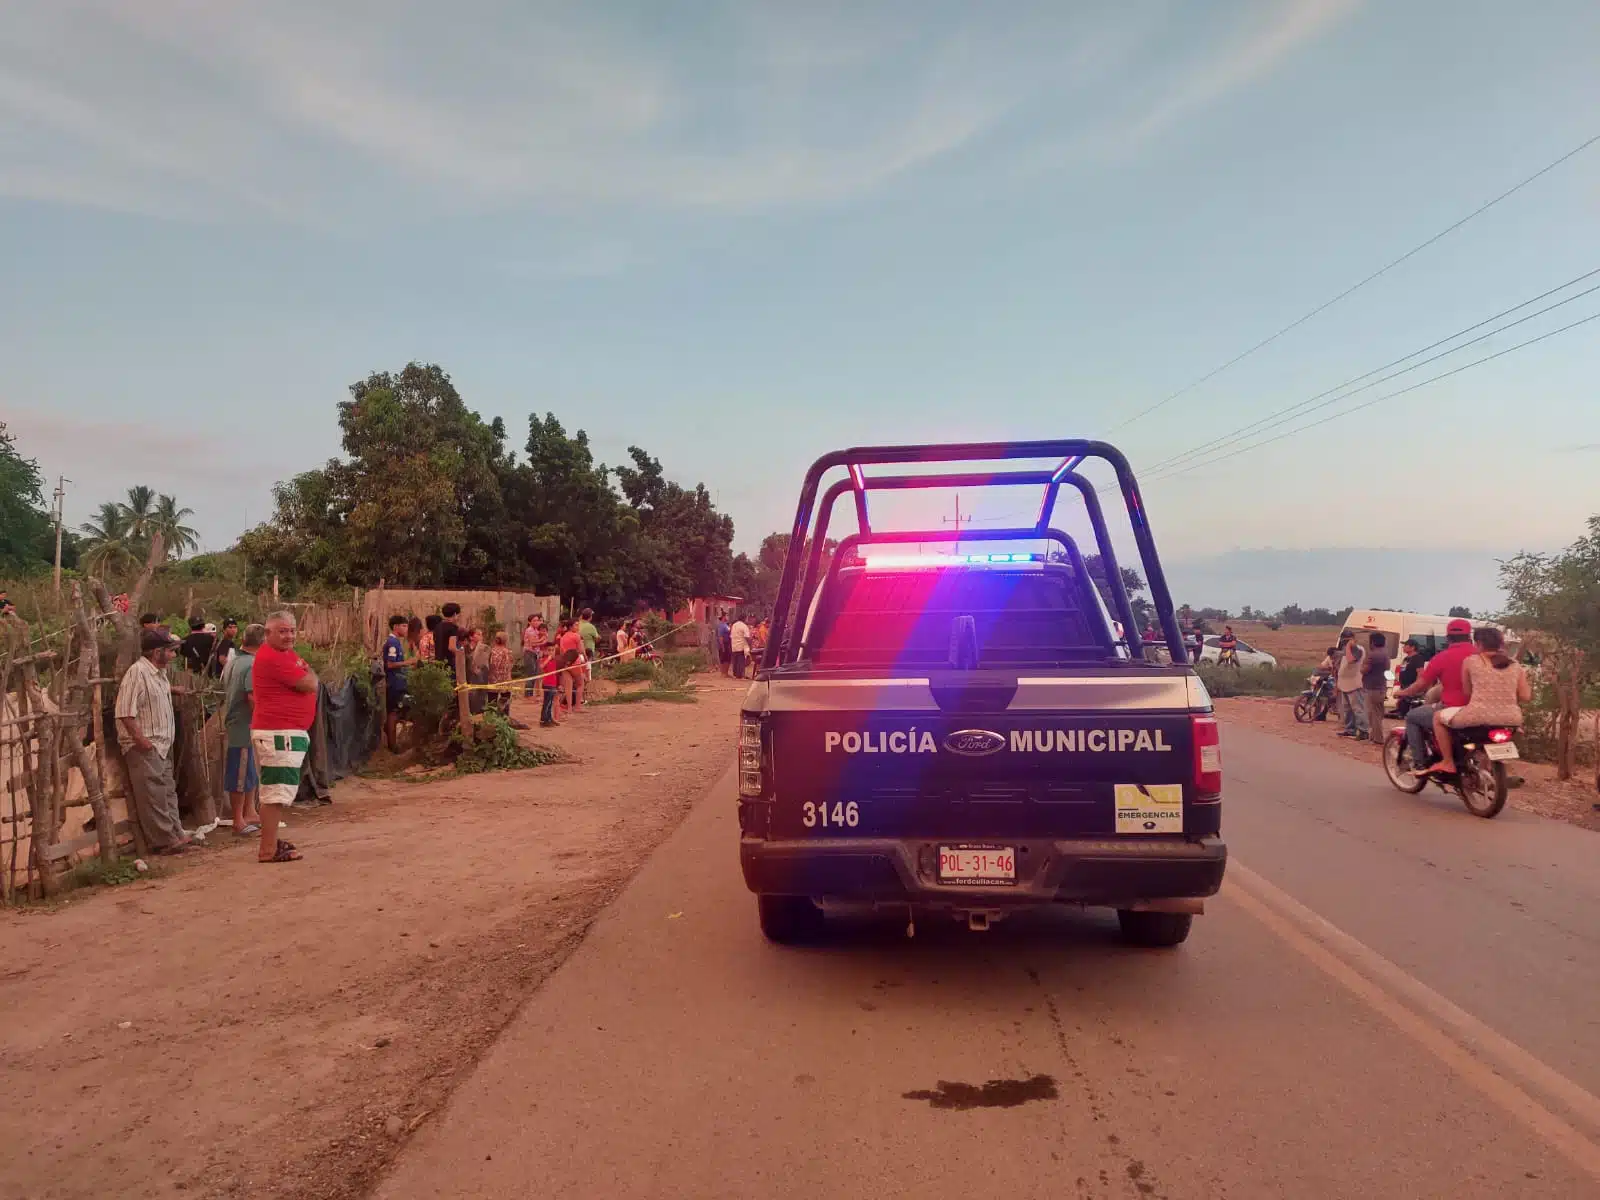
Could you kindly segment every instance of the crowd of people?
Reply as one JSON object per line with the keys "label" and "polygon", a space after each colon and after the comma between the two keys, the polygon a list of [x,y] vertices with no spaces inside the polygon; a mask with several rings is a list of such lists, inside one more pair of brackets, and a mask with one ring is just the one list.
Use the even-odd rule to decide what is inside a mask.
{"label": "crowd of people", "polygon": [[1447,622],[1445,647],[1428,658],[1416,638],[1403,641],[1399,663],[1393,662],[1385,633],[1371,632],[1365,646],[1348,630],[1318,665],[1316,675],[1333,680],[1343,726],[1337,736],[1382,744],[1391,666],[1396,686],[1397,715],[1403,717],[1412,763],[1427,763],[1427,735],[1431,729],[1441,760],[1420,770],[1421,774],[1451,774],[1456,772],[1450,730],[1494,725],[1521,728],[1524,718],[1521,706],[1531,701],[1531,682],[1525,669],[1506,653],[1503,632],[1490,625],[1474,629],[1469,619],[1457,618]]}
{"label": "crowd of people", "polygon": [[[519,728],[524,727],[510,715],[514,689],[539,703],[540,727],[551,727],[586,706],[596,663],[608,659],[627,662],[660,658],[637,619],[623,621],[609,640],[608,653],[602,655],[602,637],[592,609],[585,608],[572,618],[562,618],[553,628],[542,614],[530,615],[518,634],[499,628],[487,639],[483,630],[463,625],[460,605],[453,602],[426,618],[392,615],[382,653],[386,684],[386,741],[391,752],[399,753],[398,728],[408,707],[409,671],[422,662],[438,662],[454,681],[484,686],[471,692],[471,711],[493,707]],[[461,651],[466,678],[458,681],[457,651]]]}
{"label": "crowd of people", "polygon": [[[317,709],[318,676],[295,650],[296,621],[291,611],[274,612],[261,624],[250,624],[238,640],[235,622],[225,623],[223,640],[193,621],[189,637],[181,641],[149,614],[141,622],[138,657],[121,678],[113,712],[131,790],[131,813],[147,846],[156,854],[181,854],[193,848],[194,838],[183,829],[172,754],[177,728],[168,668],[175,658],[200,675],[219,662],[226,744],[224,787],[230,798],[234,837],[258,839],[258,861],[281,864],[302,858],[295,845],[277,836],[283,809],[295,803]],[[224,653],[217,654],[222,641],[230,642]]]}
{"label": "crowd of people", "polygon": [[706,634],[703,643],[709,663],[715,663],[723,676],[744,679],[747,671],[757,663],[767,644],[770,630],[769,622],[764,619],[752,623],[755,619],[753,614],[731,614],[727,611],[718,611],[714,621],[708,621]]}
{"label": "crowd of people", "polygon": [[[225,734],[224,789],[228,793],[234,837],[258,839],[258,860],[266,864],[299,861],[299,849],[278,836],[283,808],[295,804],[317,710],[318,676],[295,650],[296,618],[287,609],[243,628],[231,617],[218,626],[195,618],[181,640],[152,612],[140,616],[139,656],[121,678],[114,709],[117,735],[129,773],[132,814],[148,847],[157,854],[183,854],[195,844],[181,823],[173,751],[177,729],[169,667],[176,662],[197,677],[218,681]],[[390,751],[400,753],[399,726],[407,717],[411,671],[424,662],[436,662],[453,681],[483,685],[468,694],[474,712],[492,706],[520,728],[510,715],[514,688],[538,703],[541,727],[550,727],[584,708],[603,642],[591,608],[551,625],[541,615],[530,616],[519,633],[474,628],[464,623],[460,604],[452,602],[426,618],[394,614],[380,653],[385,693],[385,740]],[[722,674],[741,678],[766,641],[767,626],[721,614],[712,629]],[[609,640],[605,657],[627,662],[659,657],[637,620],[622,621]]]}

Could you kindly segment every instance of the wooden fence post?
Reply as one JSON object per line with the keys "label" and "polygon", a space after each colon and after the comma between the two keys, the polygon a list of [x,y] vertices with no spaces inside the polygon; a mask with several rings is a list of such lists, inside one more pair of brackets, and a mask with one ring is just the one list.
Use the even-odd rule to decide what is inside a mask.
{"label": "wooden fence post", "polygon": [[[457,690],[459,727],[464,739],[470,740],[474,737],[470,705],[470,693],[464,690]],[[458,641],[455,652],[456,682],[460,684],[468,681],[465,650]]]}

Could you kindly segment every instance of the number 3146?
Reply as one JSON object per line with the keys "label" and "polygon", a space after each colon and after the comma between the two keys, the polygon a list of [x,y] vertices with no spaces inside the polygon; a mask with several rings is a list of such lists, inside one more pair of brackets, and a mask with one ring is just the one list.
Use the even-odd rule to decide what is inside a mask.
{"label": "number 3146", "polygon": [[821,804],[805,803],[803,807],[803,823],[806,828],[823,827],[846,827],[853,828],[859,825],[859,812],[857,802],[835,803],[830,807],[825,803]]}

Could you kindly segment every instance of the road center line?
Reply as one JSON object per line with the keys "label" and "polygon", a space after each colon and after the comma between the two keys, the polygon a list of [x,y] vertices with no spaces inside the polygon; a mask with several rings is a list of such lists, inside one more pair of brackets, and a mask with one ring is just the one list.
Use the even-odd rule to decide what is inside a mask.
{"label": "road center line", "polygon": [[[1539,1090],[1600,1130],[1600,1099],[1487,1026],[1232,858],[1229,863],[1225,895],[1254,917],[1278,937],[1435,1056],[1486,1097],[1590,1175],[1600,1181],[1600,1146],[1490,1065],[1490,1061]],[[1402,996],[1423,1011],[1415,1011],[1399,1000]]]}

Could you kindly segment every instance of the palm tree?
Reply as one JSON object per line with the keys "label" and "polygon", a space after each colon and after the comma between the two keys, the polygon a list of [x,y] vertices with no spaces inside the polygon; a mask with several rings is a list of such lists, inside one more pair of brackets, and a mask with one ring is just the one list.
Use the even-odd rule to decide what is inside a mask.
{"label": "palm tree", "polygon": [[181,558],[183,554],[199,547],[198,532],[182,522],[193,515],[193,510],[187,507],[179,508],[174,496],[162,493],[157,499],[150,525],[151,532],[160,534],[166,547],[166,553],[169,558]]}
{"label": "palm tree", "polygon": [[128,540],[128,520],[123,506],[115,502],[101,503],[95,519],[82,525],[81,530],[91,540],[82,552],[85,569],[94,574],[104,575],[134,564],[135,557]]}
{"label": "palm tree", "polygon": [[139,485],[128,489],[128,501],[120,506],[124,518],[125,538],[136,545],[140,543],[148,546],[151,534],[157,529],[157,495],[149,486]]}

